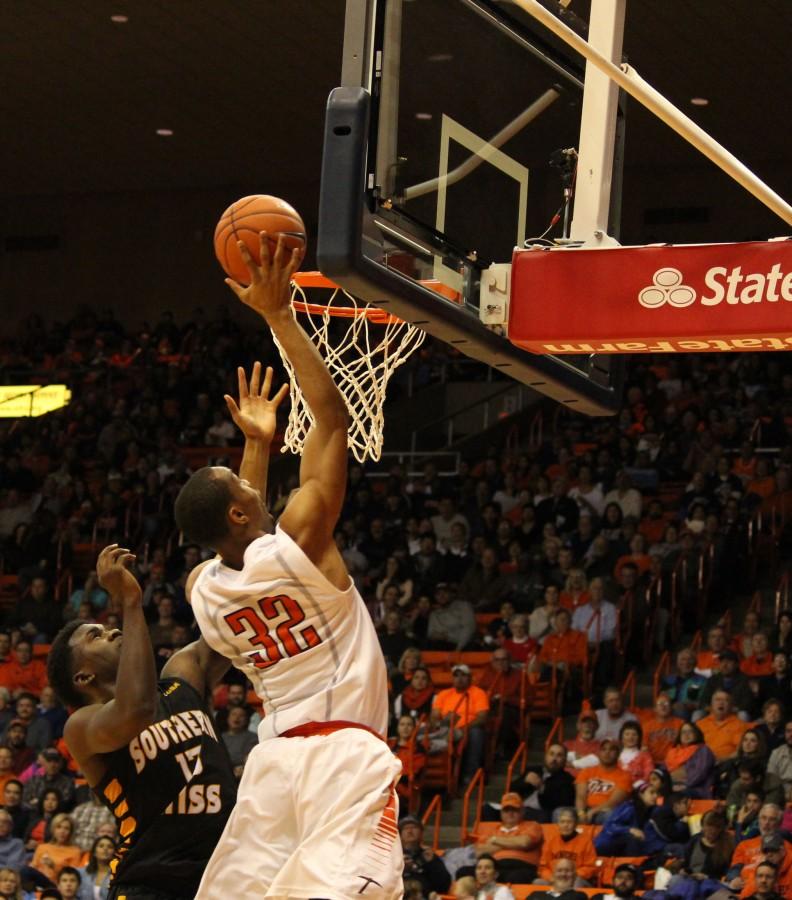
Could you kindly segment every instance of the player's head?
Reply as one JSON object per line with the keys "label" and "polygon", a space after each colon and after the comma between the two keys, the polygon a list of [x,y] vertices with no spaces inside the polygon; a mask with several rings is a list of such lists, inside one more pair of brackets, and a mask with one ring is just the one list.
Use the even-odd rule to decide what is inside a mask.
{"label": "player's head", "polygon": [[248,543],[263,532],[273,532],[273,522],[258,491],[226,467],[214,466],[200,469],[194,473],[180,491],[175,504],[175,515],[177,524],[187,540],[218,551],[230,541]]}
{"label": "player's head", "polygon": [[72,621],[61,629],[54,640],[50,652],[47,665],[49,682],[64,705],[77,709],[89,702],[95,702],[101,693],[113,695],[120,657],[121,633],[119,629],[107,629],[101,624]]}

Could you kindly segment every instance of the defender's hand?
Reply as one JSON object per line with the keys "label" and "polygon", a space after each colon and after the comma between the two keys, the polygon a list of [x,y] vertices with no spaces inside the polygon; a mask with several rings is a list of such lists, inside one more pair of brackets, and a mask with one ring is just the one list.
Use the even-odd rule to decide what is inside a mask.
{"label": "defender's hand", "polygon": [[128,549],[120,547],[116,544],[111,544],[104,548],[98,557],[96,569],[100,585],[114,596],[120,596],[131,599],[136,599],[142,602],[142,591],[137,580],[127,567],[137,559]]}
{"label": "defender's hand", "polygon": [[290,315],[290,278],[300,264],[303,254],[302,248],[296,248],[289,254],[285,247],[283,234],[279,235],[275,253],[271,256],[266,232],[262,231],[260,235],[260,250],[261,264],[257,265],[244,242],[238,241],[238,247],[251,277],[251,282],[248,287],[244,287],[228,277],[225,281],[241,301],[253,309],[268,320],[285,312]]}
{"label": "defender's hand", "polygon": [[273,437],[277,426],[276,413],[278,407],[288,393],[289,385],[285,383],[270,400],[269,396],[272,382],[273,371],[271,367],[266,368],[263,384],[259,387],[261,379],[261,362],[256,362],[252,370],[249,387],[243,367],[238,368],[239,390],[239,404],[228,394],[224,398],[234,422],[248,440],[260,440],[269,443]]}

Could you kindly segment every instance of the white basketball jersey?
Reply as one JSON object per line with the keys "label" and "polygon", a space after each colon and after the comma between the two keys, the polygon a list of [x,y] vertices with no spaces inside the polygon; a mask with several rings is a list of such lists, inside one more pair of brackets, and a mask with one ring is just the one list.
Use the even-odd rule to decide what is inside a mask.
{"label": "white basketball jersey", "polygon": [[373,624],[363,601],[353,583],[343,592],[330,583],[289,536],[279,526],[274,534],[262,536],[246,547],[243,570],[235,570],[215,560],[203,569],[192,590],[192,608],[203,637],[214,650],[223,655],[247,676],[263,703],[265,715],[259,727],[259,740],[275,737],[292,728],[311,722],[348,721],[366,726],[384,737],[386,733],[388,712],[386,667]]}

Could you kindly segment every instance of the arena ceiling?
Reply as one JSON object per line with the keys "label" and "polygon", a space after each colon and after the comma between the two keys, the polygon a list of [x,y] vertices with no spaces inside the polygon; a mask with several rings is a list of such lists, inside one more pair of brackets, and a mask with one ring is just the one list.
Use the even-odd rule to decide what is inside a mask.
{"label": "arena ceiling", "polygon": [[[318,182],[324,108],[328,92],[339,82],[345,0],[8,0],[0,11],[0,113],[3,137],[0,143],[0,192],[10,196],[151,189],[202,188],[249,181]],[[629,0],[624,52],[646,79],[686,111],[759,174],[777,179],[779,165],[790,161],[788,111],[792,106],[788,51],[792,28],[791,0]],[[661,170],[697,160],[694,152],[633,102],[629,112],[627,164]],[[588,15],[588,0],[573,0],[572,9]],[[710,99],[707,107],[690,106],[693,96]],[[173,130],[171,138],[156,135],[160,127]],[[113,23],[112,15],[127,15],[127,23]]]}

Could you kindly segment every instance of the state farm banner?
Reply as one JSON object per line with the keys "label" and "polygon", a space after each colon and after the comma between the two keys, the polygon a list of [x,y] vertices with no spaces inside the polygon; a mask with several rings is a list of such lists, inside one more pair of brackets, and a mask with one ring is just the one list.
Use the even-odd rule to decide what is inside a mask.
{"label": "state farm banner", "polygon": [[540,354],[736,351],[792,350],[792,240],[766,242],[601,249],[517,249],[513,254],[509,311],[509,340],[519,347]]}

